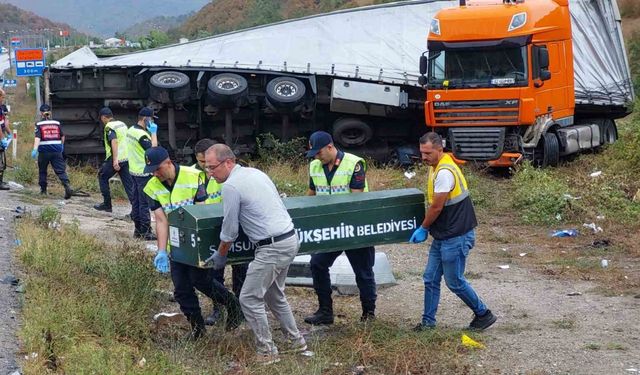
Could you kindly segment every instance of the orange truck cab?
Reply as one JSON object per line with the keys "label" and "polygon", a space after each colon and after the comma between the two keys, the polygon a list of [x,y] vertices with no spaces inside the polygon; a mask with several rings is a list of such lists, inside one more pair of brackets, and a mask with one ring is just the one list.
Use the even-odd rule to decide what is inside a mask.
{"label": "orange truck cab", "polygon": [[538,166],[555,166],[562,156],[614,142],[618,136],[614,119],[627,115],[630,111],[633,92],[621,103],[581,102],[576,106],[574,70],[574,44],[569,0],[460,0],[460,6],[440,10],[432,20],[428,40],[428,56],[422,55],[420,62],[421,82],[427,89],[425,112],[427,126],[442,135],[445,140],[445,149],[459,161],[476,161],[485,162],[492,166],[510,166],[523,159],[528,159]]}

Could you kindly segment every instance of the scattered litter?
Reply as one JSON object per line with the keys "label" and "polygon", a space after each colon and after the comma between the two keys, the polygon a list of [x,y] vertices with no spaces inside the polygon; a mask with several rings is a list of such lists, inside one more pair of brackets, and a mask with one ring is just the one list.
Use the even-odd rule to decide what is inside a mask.
{"label": "scattered litter", "polygon": [[287,198],[287,194],[283,192],[284,193],[280,193],[280,198]]}
{"label": "scattered litter", "polygon": [[582,198],[583,197],[579,196],[575,197],[570,194],[565,193],[564,195],[563,193],[563,198],[564,196],[565,200],[578,200]]}
{"label": "scattered litter", "polygon": [[147,244],[146,247],[147,250],[151,252],[156,253],[158,249],[157,245],[155,244]]}
{"label": "scattered litter", "polygon": [[240,363],[235,361],[234,361],[230,361],[225,367],[225,374],[230,373],[237,373],[242,371],[240,371],[243,367]]}
{"label": "scattered litter", "polygon": [[465,334],[463,334],[461,338],[462,345],[469,348],[473,348],[484,349],[485,345],[481,343],[474,340]]}
{"label": "scattered litter", "polygon": [[19,190],[24,189],[24,186],[20,184],[13,181],[8,181],[7,184],[8,185],[10,189],[15,190]]}
{"label": "scattered litter", "polygon": [[25,291],[25,287],[23,283],[19,283],[16,287],[15,292],[18,293],[24,293]]}
{"label": "scattered litter", "polygon": [[638,369],[634,368],[629,368],[624,371],[631,372],[640,372]]}
{"label": "scattered litter", "polygon": [[15,210],[11,211],[19,214],[23,214],[26,213],[26,207],[18,206],[17,206]]}
{"label": "scattered litter", "polygon": [[13,275],[12,274],[8,274],[7,276],[1,279],[0,278],[0,283],[5,284],[9,284],[15,286],[16,286],[19,284],[20,280]]}
{"label": "scattered litter", "polygon": [[38,357],[38,353],[34,352],[33,351],[30,355],[26,356],[25,355],[25,360],[34,359]]}
{"label": "scattered litter", "polygon": [[287,187],[291,187],[294,186],[290,183],[285,183],[285,186]]}
{"label": "scattered litter", "polygon": [[599,220],[604,220],[605,218],[605,216],[603,215],[600,215],[596,216],[596,219]]}
{"label": "scattered litter", "polygon": [[333,365],[334,366],[338,367],[343,365],[344,364],[340,362],[337,362],[333,363]]}
{"label": "scattered litter", "polygon": [[58,206],[62,206],[61,207],[66,205],[66,202],[64,201],[58,201],[57,204]]}
{"label": "scattered litter", "polygon": [[519,256],[522,257],[523,257],[527,255],[527,253],[520,253]]}
{"label": "scattered litter", "polygon": [[603,268],[607,268],[609,265],[609,261],[606,259],[602,259],[601,262],[601,267]]}
{"label": "scattered litter", "polygon": [[551,235],[551,237],[577,237],[578,233],[579,232],[575,229],[567,229],[563,230],[558,230]]}
{"label": "scattered litter", "polygon": [[20,239],[16,239],[15,242],[16,246],[20,246],[21,245],[21,241]]}
{"label": "scattered litter", "polygon": [[591,229],[595,235],[595,233],[603,232],[603,229],[592,222],[592,223],[589,224],[585,223],[584,222],[583,227]]}
{"label": "scattered litter", "polygon": [[601,175],[602,175],[602,171],[597,171],[592,173],[591,172],[590,177],[597,177]]}
{"label": "scattered litter", "polygon": [[312,351],[306,350],[302,352],[299,354],[306,357],[312,357],[316,354]]}
{"label": "scattered litter", "polygon": [[503,269],[508,269],[511,267],[508,265],[498,265],[498,268],[505,270]]}
{"label": "scattered litter", "polygon": [[0,221],[5,221],[4,217],[0,217]]}
{"label": "scattered litter", "polygon": [[503,249],[501,250],[506,252],[508,249],[506,248],[501,248]]}
{"label": "scattered litter", "polygon": [[20,371],[18,370],[16,370],[10,374],[8,375],[21,375]]}
{"label": "scattered litter", "polygon": [[164,318],[165,319],[172,320],[177,320],[177,316],[179,318],[183,315],[180,313],[170,313],[162,312],[155,315],[154,314],[153,320],[156,321],[157,321]]}
{"label": "scattered litter", "polygon": [[561,221],[562,219],[562,218],[561,214],[557,213],[559,214],[556,214],[555,218],[557,221]]}
{"label": "scattered litter", "polygon": [[578,296],[582,295],[582,293],[577,291],[573,291],[575,292],[571,292],[566,295],[568,296]]}
{"label": "scattered litter", "polygon": [[143,356],[143,358],[139,360],[137,364],[139,368],[143,368],[146,364],[146,360]]}
{"label": "scattered litter", "polygon": [[591,246],[595,248],[605,248],[609,246],[610,246],[610,241],[607,239],[599,239],[592,242]]}
{"label": "scattered litter", "polygon": [[405,171],[405,173],[404,174],[407,179],[411,179],[416,176],[416,172],[412,171]]}
{"label": "scattered litter", "polygon": [[365,368],[365,366],[359,365],[360,366],[355,366],[352,371],[352,375],[362,375],[366,373]]}

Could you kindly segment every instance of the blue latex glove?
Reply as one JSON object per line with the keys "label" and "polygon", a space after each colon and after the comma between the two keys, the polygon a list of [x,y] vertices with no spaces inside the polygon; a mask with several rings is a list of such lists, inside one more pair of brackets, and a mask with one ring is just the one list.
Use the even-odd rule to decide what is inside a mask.
{"label": "blue latex glove", "polygon": [[11,132],[7,133],[7,137],[6,135],[7,140],[9,140],[13,139],[13,136]]}
{"label": "blue latex glove", "polygon": [[5,138],[4,138],[0,140],[0,145],[4,148],[6,149],[8,146],[8,140]]}
{"label": "blue latex glove", "polygon": [[168,273],[169,271],[169,259],[166,250],[162,249],[159,249],[156,256],[154,260],[154,265],[157,271],[161,273]]}
{"label": "blue latex glove", "polygon": [[419,226],[414,232],[409,240],[410,243],[420,243],[426,241],[426,240],[428,236],[428,229],[426,229],[421,226]]}
{"label": "blue latex glove", "polygon": [[36,159],[38,154],[38,153],[37,149],[33,149],[31,153],[31,157],[34,159]]}
{"label": "blue latex glove", "polygon": [[213,269],[218,270],[222,269],[225,267],[227,260],[227,256],[221,256],[217,250],[214,250],[213,254],[208,258],[205,261],[205,263],[212,263],[213,265]]}
{"label": "blue latex glove", "polygon": [[147,123],[147,128],[148,130],[152,135],[157,133],[158,127],[158,125],[151,121]]}

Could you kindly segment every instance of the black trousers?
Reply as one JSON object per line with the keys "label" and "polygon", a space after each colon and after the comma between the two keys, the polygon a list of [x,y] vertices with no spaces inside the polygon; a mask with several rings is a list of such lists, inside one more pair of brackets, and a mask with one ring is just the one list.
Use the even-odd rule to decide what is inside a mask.
{"label": "black trousers", "polygon": [[181,310],[188,318],[202,316],[199,301],[195,291],[196,289],[213,300],[215,304],[227,305],[234,297],[229,290],[226,289],[223,284],[214,279],[212,269],[204,269],[172,261],[170,261],[171,276],[174,286],[174,296],[179,305]]}
{"label": "black trousers", "polygon": [[128,161],[119,162],[120,171],[116,172],[113,166],[112,158],[110,157],[104,161],[98,173],[98,178],[100,190],[105,204],[111,205],[111,196],[109,183],[109,179],[117,173],[118,174],[122,183],[130,203],[133,205],[133,196],[135,192],[134,182],[132,177],[129,172]]}
{"label": "black trousers", "polygon": [[[373,268],[375,261],[375,251],[374,247],[364,247],[366,248],[355,249],[344,251],[351,265],[355,275],[356,283],[360,292],[360,299],[363,306],[374,307],[377,296],[375,278]],[[343,251],[334,252],[314,254],[311,257],[310,265],[313,281],[313,286],[319,298],[323,298],[328,299],[332,294],[329,269],[333,264],[335,260]]]}
{"label": "black trousers", "polygon": [[149,176],[144,177],[132,176],[134,183],[134,190],[132,195],[133,199],[131,203],[132,204],[131,217],[138,231],[143,234],[150,231],[150,216],[147,196],[143,190],[150,178]]}
{"label": "black trousers", "polygon": [[[239,298],[242,287],[247,274],[248,264],[237,264],[231,266],[232,270],[232,289],[235,296]],[[224,285],[224,277],[225,269],[223,268],[219,270],[213,270],[213,277],[220,283]]]}
{"label": "black trousers", "polygon": [[69,179],[66,172],[66,164],[62,152],[40,152],[38,155],[39,181],[39,185],[42,191],[47,191],[47,169],[49,164],[50,164],[63,185],[66,186],[69,184]]}

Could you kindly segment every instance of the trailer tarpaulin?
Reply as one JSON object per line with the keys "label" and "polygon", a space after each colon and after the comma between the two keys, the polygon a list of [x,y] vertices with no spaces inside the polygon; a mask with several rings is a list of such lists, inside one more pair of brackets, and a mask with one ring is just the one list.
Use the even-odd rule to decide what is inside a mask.
{"label": "trailer tarpaulin", "polygon": [[426,49],[426,39],[431,18],[442,8],[456,5],[458,1],[423,0],[401,2],[340,11],[232,32],[191,42],[113,57],[99,58],[85,47],[57,61],[52,67],[56,69],[74,69],[86,67],[116,67],[139,66],[151,67],[212,68],[291,72],[328,75],[418,86],[418,58]]}

